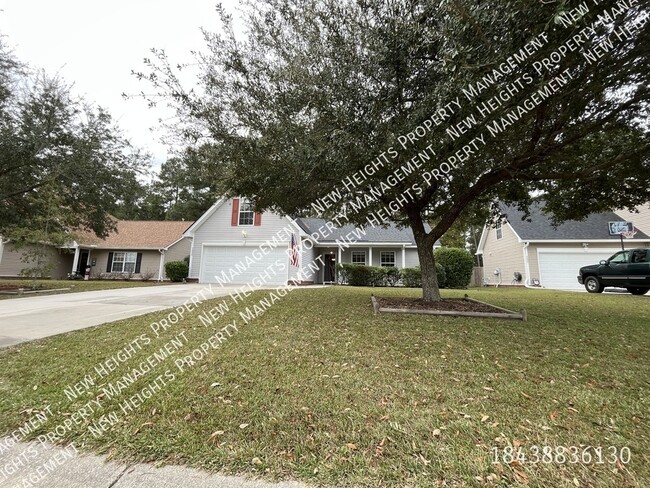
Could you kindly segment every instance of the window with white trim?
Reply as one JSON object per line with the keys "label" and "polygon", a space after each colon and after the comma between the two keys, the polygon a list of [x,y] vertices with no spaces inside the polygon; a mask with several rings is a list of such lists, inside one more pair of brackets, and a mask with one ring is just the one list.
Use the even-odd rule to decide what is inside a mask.
{"label": "window with white trim", "polygon": [[498,222],[496,226],[496,239],[498,240],[502,239],[503,235],[502,224],[501,222]]}
{"label": "window with white trim", "polygon": [[252,203],[246,199],[242,199],[240,202],[238,225],[243,226],[250,225],[254,225],[254,211]]}
{"label": "window with white trim", "polygon": [[136,265],[137,259],[137,253],[133,252],[113,252],[113,258],[111,268],[111,272],[118,272],[131,273],[135,272]]}
{"label": "window with white trim", "polygon": [[380,254],[380,266],[385,267],[395,267],[395,252],[393,251],[382,251]]}
{"label": "window with white trim", "polygon": [[352,263],[353,264],[362,265],[366,265],[366,255],[365,251],[352,251],[352,257],[351,255]]}

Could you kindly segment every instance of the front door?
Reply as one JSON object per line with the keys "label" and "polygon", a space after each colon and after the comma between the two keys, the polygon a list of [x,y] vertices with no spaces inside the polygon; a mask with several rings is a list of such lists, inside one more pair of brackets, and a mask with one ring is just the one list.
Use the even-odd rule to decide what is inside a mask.
{"label": "front door", "polygon": [[77,269],[77,273],[83,275],[88,264],[89,252],[87,251],[82,251],[80,255]]}
{"label": "front door", "polygon": [[333,253],[331,254],[325,254],[324,257],[324,280],[323,278],[324,283],[330,282],[331,283],[335,282],[336,273],[335,268],[335,258]]}

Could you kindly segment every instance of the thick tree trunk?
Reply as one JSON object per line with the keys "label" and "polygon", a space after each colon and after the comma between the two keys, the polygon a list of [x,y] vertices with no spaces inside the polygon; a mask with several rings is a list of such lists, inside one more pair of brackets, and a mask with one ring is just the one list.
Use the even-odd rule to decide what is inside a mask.
{"label": "thick tree trunk", "polygon": [[419,242],[416,236],[416,241],[421,271],[422,271],[422,290],[424,302],[432,302],[441,300],[440,292],[439,290],[433,252],[433,245],[429,243],[429,239],[425,239]]}
{"label": "thick tree trunk", "polygon": [[424,227],[424,223],[419,211],[408,211],[409,220],[414,236],[417,247],[418,254],[422,276],[422,284],[423,300],[430,303],[441,300],[438,284],[434,258],[433,253],[433,245],[435,242],[431,234],[427,234]]}

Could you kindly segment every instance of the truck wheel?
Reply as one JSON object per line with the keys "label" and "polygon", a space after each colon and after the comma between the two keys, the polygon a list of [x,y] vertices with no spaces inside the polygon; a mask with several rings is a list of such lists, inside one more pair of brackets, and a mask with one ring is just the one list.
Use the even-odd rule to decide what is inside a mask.
{"label": "truck wheel", "polygon": [[586,290],[590,293],[603,293],[604,288],[596,277],[590,276],[585,279],[584,284]]}
{"label": "truck wheel", "polygon": [[645,295],[650,289],[650,288],[646,288],[630,287],[632,288],[627,288],[628,292],[629,292],[634,295]]}

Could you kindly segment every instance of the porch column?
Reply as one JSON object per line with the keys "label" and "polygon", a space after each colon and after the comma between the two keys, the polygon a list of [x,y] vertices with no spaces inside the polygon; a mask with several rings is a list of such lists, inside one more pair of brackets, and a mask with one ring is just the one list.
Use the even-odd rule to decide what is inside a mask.
{"label": "porch column", "polygon": [[368,259],[369,262],[368,263],[369,266],[372,266],[373,260],[372,247],[369,247],[368,250],[369,251],[368,254],[369,258]]}
{"label": "porch column", "polygon": [[402,248],[402,269],[406,268],[406,249],[404,245]]}
{"label": "porch column", "polygon": [[80,250],[79,245],[75,245],[75,251],[71,272],[74,273],[76,272],[78,266],[80,254]]}
{"label": "porch column", "polygon": [[163,281],[163,277],[164,257],[164,250],[159,250],[160,254],[159,272],[158,281]]}
{"label": "porch column", "polygon": [[342,264],[342,251],[340,245],[338,248],[337,264]]}

